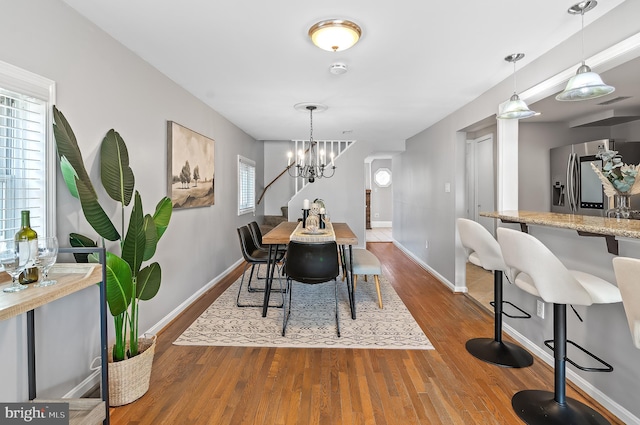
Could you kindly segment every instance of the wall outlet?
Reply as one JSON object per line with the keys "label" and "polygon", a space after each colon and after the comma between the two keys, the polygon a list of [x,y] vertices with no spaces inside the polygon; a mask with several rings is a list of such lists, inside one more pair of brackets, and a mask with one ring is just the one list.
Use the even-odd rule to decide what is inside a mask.
{"label": "wall outlet", "polygon": [[537,300],[537,310],[536,312],[537,316],[543,319],[544,319],[545,315],[545,304],[543,301],[539,300]]}

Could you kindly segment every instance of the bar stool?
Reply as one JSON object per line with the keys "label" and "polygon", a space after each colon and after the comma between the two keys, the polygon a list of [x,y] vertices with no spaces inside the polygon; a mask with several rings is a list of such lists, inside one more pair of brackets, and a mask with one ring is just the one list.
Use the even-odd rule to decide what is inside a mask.
{"label": "bar stool", "polygon": [[[603,304],[621,302],[620,292],[616,286],[600,278],[583,272],[568,270],[552,252],[538,240],[529,234],[505,228],[498,228],[497,237],[507,267],[512,269],[516,285],[527,292],[554,304],[554,337],[552,347],[549,340],[544,343],[554,351],[554,392],[538,390],[526,390],[516,393],[512,399],[512,407],[519,417],[528,424],[609,424],[604,417],[590,407],[576,400],[566,397],[566,361],[582,370],[609,372],[613,370],[611,366],[588,351],[567,339],[566,320],[566,304],[589,306],[593,304]],[[578,365],[567,357],[567,343],[572,344],[606,367],[600,368],[589,368]]]}
{"label": "bar stool", "polygon": [[635,346],[640,350],[640,259],[621,257],[617,257],[613,259],[613,266],[618,286],[622,296],[622,301],[629,325],[633,340]]}
{"label": "bar stool", "polygon": [[533,364],[533,356],[523,348],[512,343],[502,341],[502,316],[503,312],[502,285],[503,272],[506,268],[499,245],[493,237],[482,225],[469,219],[459,218],[457,222],[460,238],[463,245],[470,252],[468,258],[470,262],[492,272],[494,276],[494,338],[477,338],[467,341],[466,346],[467,351],[478,359],[500,366],[516,368],[528,367]]}

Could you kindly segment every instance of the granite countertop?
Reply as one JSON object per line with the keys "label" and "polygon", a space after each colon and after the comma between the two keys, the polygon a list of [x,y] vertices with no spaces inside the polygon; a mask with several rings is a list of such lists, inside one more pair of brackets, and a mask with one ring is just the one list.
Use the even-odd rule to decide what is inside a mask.
{"label": "granite countertop", "polygon": [[621,219],[558,213],[526,211],[499,211],[495,212],[483,212],[479,213],[480,216],[500,219],[506,222],[508,221],[512,222],[563,228],[602,235],[623,237],[640,239],[640,220]]}

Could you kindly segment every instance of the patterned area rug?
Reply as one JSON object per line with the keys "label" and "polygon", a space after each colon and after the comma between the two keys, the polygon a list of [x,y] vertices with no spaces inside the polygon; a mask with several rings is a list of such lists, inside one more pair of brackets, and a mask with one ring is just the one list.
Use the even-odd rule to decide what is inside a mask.
{"label": "patterned area rug", "polygon": [[[339,281],[338,299],[341,337],[336,336],[334,282],[314,285],[293,282],[292,299],[292,309],[285,337],[281,335],[283,313],[281,308],[269,308],[266,318],[261,317],[262,308],[253,307],[240,308],[236,306],[236,298],[240,281],[234,283],[173,343],[179,345],[233,346],[295,347],[304,348],[365,348],[388,349],[415,349],[426,350],[434,348],[388,281],[384,277],[380,279],[384,309],[378,308],[375,286],[371,278],[367,283],[360,278],[357,285],[356,302],[357,320],[351,320],[346,283]],[[262,304],[263,293],[248,293],[244,285],[240,302]],[[282,302],[282,294],[272,292],[271,304]],[[278,288],[278,282],[274,280],[274,288]]]}

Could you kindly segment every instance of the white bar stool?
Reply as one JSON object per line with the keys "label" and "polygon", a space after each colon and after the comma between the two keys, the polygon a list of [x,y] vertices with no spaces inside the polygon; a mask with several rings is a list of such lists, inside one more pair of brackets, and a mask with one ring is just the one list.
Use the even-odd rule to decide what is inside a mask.
{"label": "white bar stool", "polygon": [[[505,228],[498,228],[497,237],[507,267],[511,268],[517,286],[529,293],[554,304],[554,332],[553,347],[545,343],[554,353],[554,393],[540,390],[526,390],[516,393],[512,399],[512,406],[517,415],[528,424],[610,424],[607,420],[592,408],[576,400],[566,397],[566,361],[585,371],[613,371],[612,367],[586,350],[567,340],[566,319],[566,304],[589,306],[593,304],[617,303],[621,301],[620,292],[616,286],[595,276],[578,271],[568,270],[552,252],[538,240],[529,234]],[[588,368],[580,366],[567,358],[567,341],[605,366],[605,368]]]}
{"label": "white bar stool", "polygon": [[634,344],[640,350],[640,259],[621,257],[617,257],[613,259],[613,266],[615,273],[618,286],[621,293],[623,305],[628,321]]}
{"label": "white bar stool", "polygon": [[477,338],[467,341],[466,346],[467,351],[475,357],[481,360],[500,366],[516,368],[528,367],[533,364],[533,356],[523,348],[512,343],[502,341],[502,329],[503,299],[502,295],[503,291],[502,284],[503,273],[506,268],[499,245],[493,237],[482,225],[469,219],[459,218],[457,222],[460,238],[463,245],[469,252],[468,260],[472,263],[494,273],[494,338]]}

